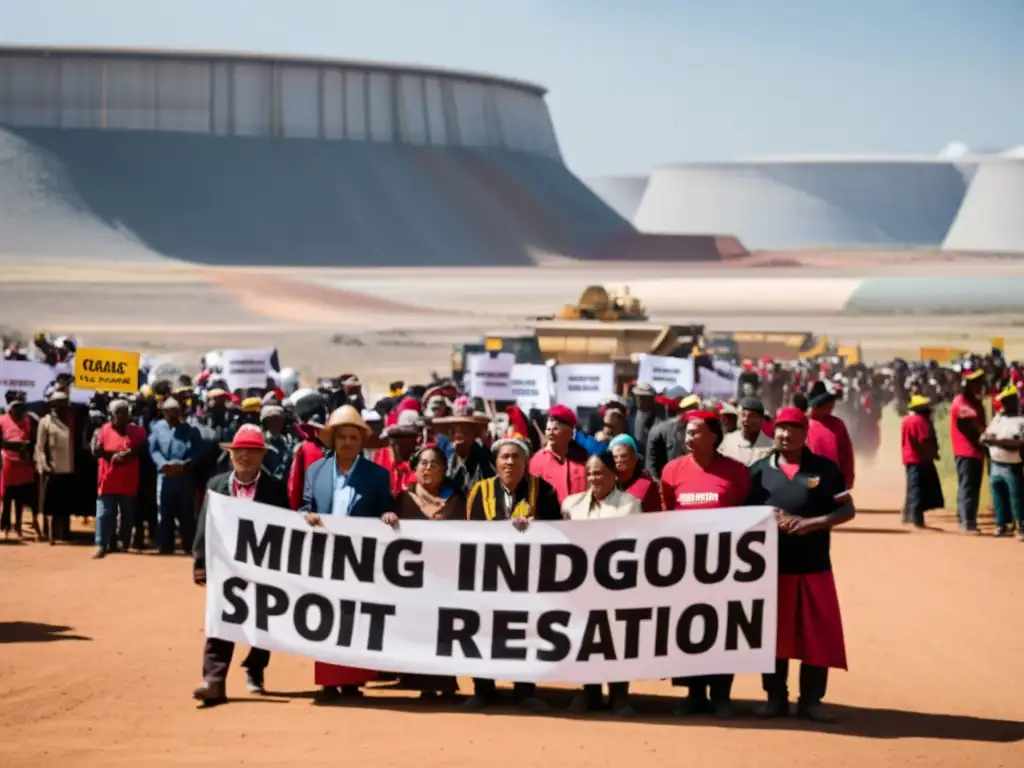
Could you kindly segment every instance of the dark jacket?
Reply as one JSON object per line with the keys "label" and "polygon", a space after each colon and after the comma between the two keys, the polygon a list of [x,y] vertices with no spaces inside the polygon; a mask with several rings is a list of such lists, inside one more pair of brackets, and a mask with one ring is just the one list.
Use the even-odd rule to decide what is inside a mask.
{"label": "dark jacket", "polygon": [[656,424],[650,431],[648,438],[645,461],[645,467],[655,479],[660,481],[661,472],[669,461],[678,458],[686,453],[685,444],[685,427],[679,416],[674,416]]}
{"label": "dark jacket", "polygon": [[[207,490],[198,519],[193,548],[194,568],[199,569],[205,569],[205,533],[207,510],[211,492],[226,496],[231,496],[231,471],[216,475],[207,482]],[[289,509],[289,504],[286,486],[280,481],[262,472],[258,478],[253,501],[259,503]]]}
{"label": "dark jacket", "polygon": [[447,476],[452,486],[460,490],[464,495],[469,493],[473,486],[481,480],[496,476],[493,458],[491,452],[481,444],[473,441],[468,455],[464,462],[460,463],[454,451],[448,456]]}
{"label": "dark jacket", "polygon": [[393,501],[390,491],[390,472],[367,458],[361,457],[352,469],[348,484],[353,493],[350,510],[332,510],[335,490],[332,466],[335,459],[332,454],[312,464],[307,470],[300,512],[313,512],[321,515],[332,514],[348,515],[352,517],[380,517],[393,509]]}

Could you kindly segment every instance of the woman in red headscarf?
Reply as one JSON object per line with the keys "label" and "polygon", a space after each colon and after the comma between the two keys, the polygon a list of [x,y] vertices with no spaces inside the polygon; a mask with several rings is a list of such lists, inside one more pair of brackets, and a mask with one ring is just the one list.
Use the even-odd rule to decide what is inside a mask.
{"label": "woman in red headscarf", "polygon": [[[666,464],[661,477],[662,504],[665,510],[700,510],[741,506],[747,503],[750,489],[750,473],[745,465],[718,452],[724,436],[719,414],[711,411],[692,411],[686,415],[685,443],[689,453]],[[732,718],[733,710],[730,700],[733,674],[721,675],[707,675],[672,679],[674,684],[689,687],[689,695],[676,706],[674,713],[680,715],[696,714],[710,709],[719,718]]]}

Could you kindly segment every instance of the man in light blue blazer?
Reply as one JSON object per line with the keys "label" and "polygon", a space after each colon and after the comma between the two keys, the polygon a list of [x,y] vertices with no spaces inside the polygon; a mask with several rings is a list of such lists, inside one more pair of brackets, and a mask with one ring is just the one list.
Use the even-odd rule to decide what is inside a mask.
{"label": "man in light blue blazer", "polygon": [[[299,509],[311,526],[320,526],[322,515],[338,515],[379,519],[392,510],[393,500],[390,493],[389,471],[362,456],[362,447],[370,431],[360,412],[350,405],[344,405],[333,412],[326,425],[319,433],[320,440],[332,453],[313,463],[306,472],[302,503]],[[315,684],[321,687],[316,699],[322,703],[332,702],[344,697],[361,697],[360,686],[378,678],[377,671],[328,664],[317,661],[315,665]]]}
{"label": "man in light blue blazer", "polygon": [[381,517],[392,510],[393,499],[390,494],[389,474],[387,470],[362,456],[362,446],[369,432],[369,428],[356,408],[346,405],[333,412],[327,424],[319,433],[320,439],[331,453],[311,465],[306,473],[302,503],[298,511],[305,513],[311,525],[319,525],[319,516],[331,514],[355,517]]}

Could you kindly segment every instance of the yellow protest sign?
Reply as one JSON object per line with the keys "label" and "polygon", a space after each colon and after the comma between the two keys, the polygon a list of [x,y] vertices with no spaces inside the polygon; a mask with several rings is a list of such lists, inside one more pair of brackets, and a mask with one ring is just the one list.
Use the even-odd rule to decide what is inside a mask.
{"label": "yellow protest sign", "polygon": [[96,348],[78,348],[75,354],[75,387],[86,389],[115,392],[136,392],[138,388],[140,353]]}

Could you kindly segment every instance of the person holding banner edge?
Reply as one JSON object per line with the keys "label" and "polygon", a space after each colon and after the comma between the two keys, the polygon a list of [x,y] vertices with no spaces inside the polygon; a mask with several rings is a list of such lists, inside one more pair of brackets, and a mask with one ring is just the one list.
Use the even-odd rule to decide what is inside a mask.
{"label": "person holding banner edge", "polygon": [[[577,521],[621,517],[634,514],[644,514],[640,499],[617,488],[618,480],[615,460],[609,450],[590,457],[586,465],[589,490],[569,497],[562,503],[562,515],[567,519]],[[615,715],[622,718],[632,717],[635,713],[629,701],[629,682],[608,682],[609,706]],[[602,684],[586,684],[581,693],[575,696],[569,707],[570,713],[582,715],[602,704]]]}
{"label": "person holding banner edge", "polygon": [[760,717],[780,717],[789,714],[788,675],[790,658],[801,660],[798,715],[815,722],[831,722],[835,718],[820,707],[825,694],[829,668],[847,669],[843,630],[830,557],[830,530],[851,520],[856,512],[843,472],[835,462],[812,453],[806,445],[809,421],[801,409],[790,407],[779,410],[774,423],[776,449],[751,467],[751,503],[775,506],[780,532],[776,672],[763,675],[762,681],[769,700],[757,711]]}
{"label": "person holding banner edge", "polygon": [[[516,433],[496,441],[492,447],[496,457],[496,477],[479,481],[470,492],[466,505],[468,520],[509,520],[521,531],[526,531],[531,520],[561,520],[562,516],[556,491],[549,483],[528,471],[529,448],[525,438]],[[549,712],[551,707],[536,695],[536,684],[516,682],[513,689],[513,701],[521,707],[537,714]],[[497,697],[495,680],[474,678],[474,694],[465,703],[466,709],[479,710],[493,705]]]}
{"label": "person holding banner edge", "polygon": [[[299,509],[312,527],[321,526],[321,515],[344,515],[352,517],[382,518],[393,509],[389,470],[362,458],[362,448],[371,431],[358,410],[349,405],[343,405],[332,413],[326,426],[319,431],[319,439],[330,452],[310,466],[306,474],[302,503]],[[319,686],[318,703],[329,703],[339,700],[342,696],[357,697],[363,695],[359,687],[379,677],[376,671],[315,662],[315,684]]]}
{"label": "person holding banner edge", "polygon": [[[714,411],[690,411],[685,416],[685,442],[686,454],[669,462],[663,470],[661,480],[662,501],[666,511],[679,510],[683,511],[735,507],[746,505],[750,490],[750,477],[746,465],[720,454],[724,433],[719,414]],[[734,711],[731,702],[731,691],[734,675],[722,674],[673,678],[673,685],[689,687],[688,696],[680,701],[674,709],[674,714],[684,716],[702,713],[710,709],[717,718],[726,719],[733,717]]]}
{"label": "person holding banner edge", "polygon": [[[401,520],[454,520],[466,518],[465,496],[446,475],[447,459],[444,453],[436,444],[429,443],[413,453],[410,459],[410,464],[416,475],[416,481],[396,497],[393,512],[388,512],[381,518],[384,523],[397,529]],[[400,676],[404,685],[419,690],[421,699],[454,699],[458,691],[458,682],[454,676],[413,674]]]}
{"label": "person holding banner edge", "polygon": [[[268,449],[261,429],[254,425],[243,425],[236,432],[230,444],[221,444],[220,448],[229,452],[233,469],[229,472],[216,475],[208,482],[206,495],[198,520],[198,526],[193,546],[193,580],[198,585],[206,585],[205,532],[209,493],[249,499],[255,502],[288,509],[288,495],[284,483],[261,471],[261,466]],[[234,643],[217,638],[207,638],[204,645],[203,684],[194,690],[193,697],[208,707],[226,703],[226,678],[234,650]],[[242,665],[247,671],[247,687],[250,693],[264,693],[264,673],[270,659],[270,651],[252,647]]]}

